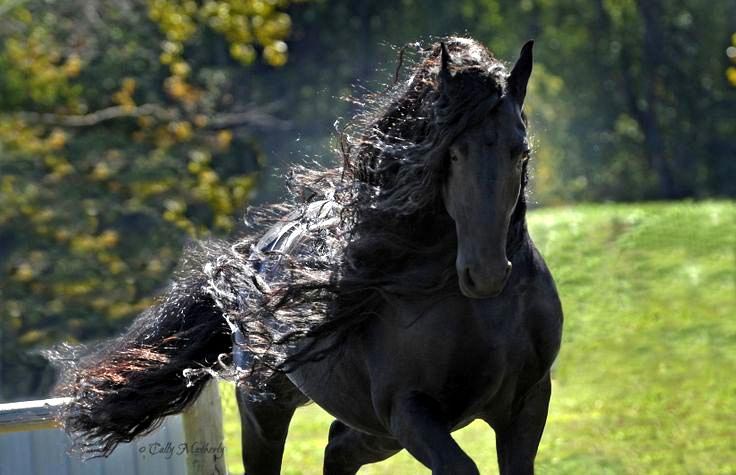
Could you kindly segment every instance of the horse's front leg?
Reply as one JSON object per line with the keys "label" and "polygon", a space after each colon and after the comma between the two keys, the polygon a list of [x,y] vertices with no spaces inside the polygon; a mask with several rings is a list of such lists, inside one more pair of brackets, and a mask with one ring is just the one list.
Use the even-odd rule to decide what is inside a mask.
{"label": "horse's front leg", "polygon": [[355,475],[363,465],[378,462],[388,458],[403,449],[395,439],[373,436],[353,429],[337,420],[332,423],[329,433],[329,442],[325,450],[324,465],[324,475]]}
{"label": "horse's front leg", "polygon": [[477,467],[473,461],[464,453],[451,436],[449,426],[436,402],[429,397],[416,393],[412,393],[395,399],[391,409],[390,428],[393,435],[416,459],[432,470],[432,475],[480,475]]}
{"label": "horse's front leg", "polygon": [[534,475],[534,461],[546,421],[551,390],[551,386],[549,374],[543,379],[534,386],[525,396],[518,410],[507,423],[500,427],[495,427],[496,433],[496,444],[500,475]]}

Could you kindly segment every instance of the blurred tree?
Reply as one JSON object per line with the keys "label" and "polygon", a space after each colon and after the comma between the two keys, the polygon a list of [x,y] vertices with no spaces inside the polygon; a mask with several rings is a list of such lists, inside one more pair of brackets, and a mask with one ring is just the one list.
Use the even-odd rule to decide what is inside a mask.
{"label": "blurred tree", "polygon": [[485,2],[488,16],[499,19],[494,23],[483,16],[491,46],[498,35],[513,38],[520,32],[537,38],[536,58],[538,66],[533,88],[538,94],[528,104],[539,113],[531,113],[532,121],[541,126],[538,168],[537,197],[543,202],[576,199],[601,199],[630,200],[735,195],[734,147],[726,145],[729,137],[736,133],[736,123],[730,119],[736,95],[726,87],[723,77],[724,57],[712,53],[722,50],[736,13],[734,3],[726,1],[701,2],[693,1],[666,2],[629,0],[618,2],[599,0],[594,2],[526,0],[522,2]]}
{"label": "blurred tree", "polygon": [[352,3],[334,0],[306,4],[293,11],[294,29],[290,45],[296,57],[279,72],[253,75],[254,88],[266,97],[284,94],[284,104],[302,138],[298,144],[274,133],[268,147],[286,160],[293,156],[318,155],[337,115],[348,119],[354,110],[349,103],[335,99],[368,90],[382,90],[393,75],[398,46],[451,33],[469,34],[486,42],[498,56],[512,61],[524,40],[535,37],[535,70],[527,105],[535,139],[534,198],[540,203],[551,204],[579,200],[633,200],[681,197],[732,196],[736,193],[736,164],[732,137],[736,132],[732,118],[736,94],[723,74],[729,60],[719,53],[729,44],[736,3],[727,0],[663,2],[659,1],[505,0],[464,0],[453,2],[407,0]]}
{"label": "blurred tree", "polygon": [[234,218],[250,196],[262,154],[252,133],[284,125],[270,113],[271,105],[255,106],[254,94],[237,86],[248,73],[243,66],[253,63],[259,55],[268,67],[281,67],[287,60],[286,38],[291,27],[286,1],[188,0],[79,0],[49,1],[33,0],[0,5],[0,242],[0,398],[28,396],[49,387],[51,375],[42,359],[28,351],[62,339],[74,341],[108,336],[149,304],[156,289],[168,279],[185,239],[213,232],[226,233],[235,228]]}

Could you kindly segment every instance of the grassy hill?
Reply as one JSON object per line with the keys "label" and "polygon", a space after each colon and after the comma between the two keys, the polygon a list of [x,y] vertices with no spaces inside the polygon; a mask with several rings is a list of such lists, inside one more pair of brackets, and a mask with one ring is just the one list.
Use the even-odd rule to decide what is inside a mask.
{"label": "grassy hill", "polygon": [[[531,233],[556,278],[566,314],[563,348],[553,371],[553,396],[548,423],[537,460],[538,473],[550,475],[593,474],[690,474],[715,475],[736,474],[736,202],[707,202],[666,204],[592,205],[539,210],[530,214]],[[298,410],[289,435],[282,474],[319,474],[330,417],[314,405]],[[455,434],[461,446],[474,458],[483,474],[497,474],[492,430],[478,422]],[[242,473],[238,419],[231,388],[223,389],[230,473]],[[430,472],[403,452],[387,461],[363,468],[360,474],[426,474]]]}

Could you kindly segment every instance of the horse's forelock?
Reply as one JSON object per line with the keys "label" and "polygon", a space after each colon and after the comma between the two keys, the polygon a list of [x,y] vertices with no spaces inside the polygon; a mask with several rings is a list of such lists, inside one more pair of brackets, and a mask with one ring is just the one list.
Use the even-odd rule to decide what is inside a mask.
{"label": "horse's forelock", "polygon": [[[345,158],[353,170],[371,170],[370,177],[360,174],[350,177],[358,182],[365,181],[381,187],[380,193],[368,196],[371,206],[386,210],[387,214],[407,215],[431,210],[432,206],[438,198],[444,170],[442,164],[450,143],[469,125],[483,119],[500,99],[507,73],[505,67],[481,44],[472,39],[452,37],[444,40],[451,58],[452,79],[455,83],[451,97],[442,99],[439,84],[441,45],[437,42],[411,69],[409,81],[373,99],[377,107],[361,118],[365,126],[352,131],[356,134],[352,141],[363,144]],[[358,201],[365,203],[365,197],[361,196]]]}

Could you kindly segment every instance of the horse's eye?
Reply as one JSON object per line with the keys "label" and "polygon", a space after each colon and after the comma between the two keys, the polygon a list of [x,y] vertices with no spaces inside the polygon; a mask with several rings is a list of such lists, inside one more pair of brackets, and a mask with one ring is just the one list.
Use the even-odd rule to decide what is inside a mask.
{"label": "horse's eye", "polygon": [[459,158],[457,154],[451,151],[449,153],[451,161],[456,162],[460,159]]}
{"label": "horse's eye", "polygon": [[530,156],[530,150],[527,149],[522,152],[522,157],[521,155],[522,161],[523,162],[525,162],[529,160]]}

